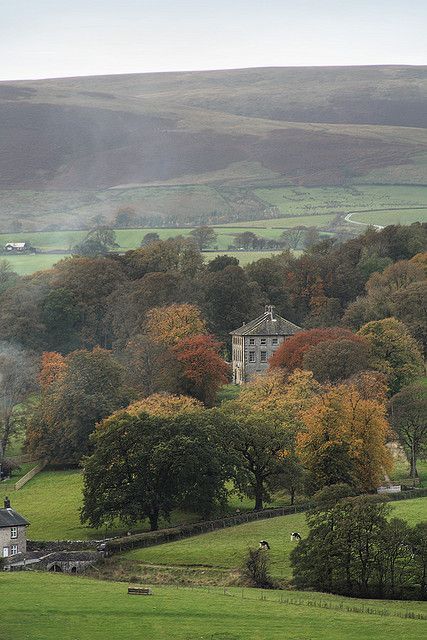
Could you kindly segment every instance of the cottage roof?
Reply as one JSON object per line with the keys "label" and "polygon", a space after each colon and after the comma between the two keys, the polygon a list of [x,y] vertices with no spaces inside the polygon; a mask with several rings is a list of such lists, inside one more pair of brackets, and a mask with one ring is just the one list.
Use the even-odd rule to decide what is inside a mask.
{"label": "cottage roof", "polygon": [[25,247],[27,243],[25,242],[7,242],[5,246],[6,247],[11,246],[9,247],[16,248],[25,248]]}
{"label": "cottage roof", "polygon": [[237,329],[231,332],[231,335],[271,336],[289,336],[294,334],[301,330],[301,328],[293,323],[283,318],[276,313],[273,306],[266,306],[265,312],[257,318]]}
{"label": "cottage roof", "polygon": [[27,520],[14,510],[10,508],[0,508],[0,528],[10,527],[17,526],[25,526],[31,524]]}

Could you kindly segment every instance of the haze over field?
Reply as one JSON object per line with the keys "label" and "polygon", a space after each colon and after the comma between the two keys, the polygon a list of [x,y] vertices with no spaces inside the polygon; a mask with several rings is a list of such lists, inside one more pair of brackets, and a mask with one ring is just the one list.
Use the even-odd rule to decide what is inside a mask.
{"label": "haze over field", "polygon": [[[0,182],[3,219],[24,218],[37,221],[47,210],[54,214],[50,223],[72,218],[67,212],[94,205],[103,214],[122,204],[131,204],[153,218],[191,209],[206,215],[219,211],[219,223],[236,219],[272,217],[270,208],[251,189],[259,186],[326,185],[347,186],[360,183],[426,185],[427,147],[427,67],[384,66],[380,67],[268,68],[198,72],[164,73],[85,77],[0,83],[0,118],[3,134],[0,140]],[[151,192],[137,191],[150,185]],[[46,220],[35,228],[44,229]]]}

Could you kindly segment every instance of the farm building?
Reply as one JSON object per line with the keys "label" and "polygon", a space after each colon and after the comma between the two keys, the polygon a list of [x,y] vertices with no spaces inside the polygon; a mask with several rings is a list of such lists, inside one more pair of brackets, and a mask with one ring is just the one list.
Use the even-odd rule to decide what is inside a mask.
{"label": "farm building", "polygon": [[30,523],[18,513],[11,508],[9,499],[7,497],[4,502],[4,508],[0,508],[0,550],[2,559],[18,555],[26,552],[26,528]]}
{"label": "farm building", "polygon": [[5,250],[9,252],[23,252],[29,250],[30,248],[29,244],[26,242],[9,242],[5,244],[4,249]]}
{"label": "farm building", "polygon": [[232,360],[233,382],[237,384],[241,384],[249,380],[253,375],[265,371],[268,367],[268,360],[284,340],[302,329],[298,326],[278,315],[275,311],[273,305],[265,306],[265,312],[259,317],[231,332],[232,340]]}

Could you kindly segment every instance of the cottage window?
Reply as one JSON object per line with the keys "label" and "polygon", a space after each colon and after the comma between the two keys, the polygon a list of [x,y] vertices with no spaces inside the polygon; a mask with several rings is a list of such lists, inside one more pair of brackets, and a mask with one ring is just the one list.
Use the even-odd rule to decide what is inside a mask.
{"label": "cottage window", "polygon": [[263,363],[267,362],[267,352],[265,351],[261,351],[260,354],[260,362]]}
{"label": "cottage window", "polygon": [[254,338],[250,338],[249,341],[249,345],[253,345],[255,344],[255,340]]}
{"label": "cottage window", "polygon": [[11,527],[11,539],[16,539],[18,536],[18,527]]}
{"label": "cottage window", "polygon": [[261,338],[260,340],[260,344],[262,345],[266,345],[266,338]]}
{"label": "cottage window", "polygon": [[3,549],[2,557],[5,558],[9,556],[9,548],[8,546],[4,546]]}
{"label": "cottage window", "polygon": [[250,351],[249,354],[249,361],[250,363],[254,363],[256,361],[255,356],[255,351]]}
{"label": "cottage window", "polygon": [[278,339],[277,337],[273,337],[272,340],[272,345],[277,345],[278,343]]}
{"label": "cottage window", "polygon": [[11,548],[11,556],[17,555],[18,553],[18,545],[12,545]]}

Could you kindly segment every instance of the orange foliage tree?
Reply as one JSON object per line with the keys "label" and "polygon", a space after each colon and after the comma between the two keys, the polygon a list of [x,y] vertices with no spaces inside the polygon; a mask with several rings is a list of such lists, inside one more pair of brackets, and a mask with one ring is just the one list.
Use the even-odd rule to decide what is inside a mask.
{"label": "orange foliage tree", "polygon": [[196,306],[189,304],[174,304],[162,307],[156,307],[148,311],[146,318],[146,326],[148,335],[154,342],[168,347],[172,347],[176,345],[185,338],[205,333],[206,329],[206,325],[201,315],[200,311]]}
{"label": "orange foliage tree", "polygon": [[56,352],[43,352],[41,359],[41,366],[38,378],[38,381],[42,389],[45,390],[54,382],[64,374],[66,367],[64,356]]}
{"label": "orange foliage tree", "polygon": [[174,348],[174,353],[178,361],[182,365],[183,385],[186,390],[209,407],[214,405],[218,389],[229,380],[229,367],[219,353],[222,344],[218,342],[210,335],[197,335],[181,340]]}
{"label": "orange foliage tree", "polygon": [[281,367],[291,371],[297,368],[302,368],[304,355],[310,348],[324,341],[343,340],[348,340],[356,342],[362,342],[362,340],[348,329],[336,327],[309,330],[299,332],[284,341],[270,359],[270,367]]}
{"label": "orange foliage tree", "polygon": [[383,392],[381,400],[367,397],[361,392],[356,384],[344,384],[329,388],[326,392],[316,398],[309,408],[300,414],[305,429],[297,435],[297,451],[309,475],[308,483],[310,491],[314,492],[325,486],[343,482],[347,483],[362,491],[369,491],[376,488],[392,465],[391,457],[386,445],[386,438],[389,432],[389,425],[386,419],[385,396]]}
{"label": "orange foliage tree", "polygon": [[165,417],[173,417],[177,415],[197,412],[203,410],[203,404],[196,399],[183,395],[177,395],[166,393],[155,393],[143,399],[135,401],[123,411],[131,415],[138,415],[144,412],[154,416]]}

